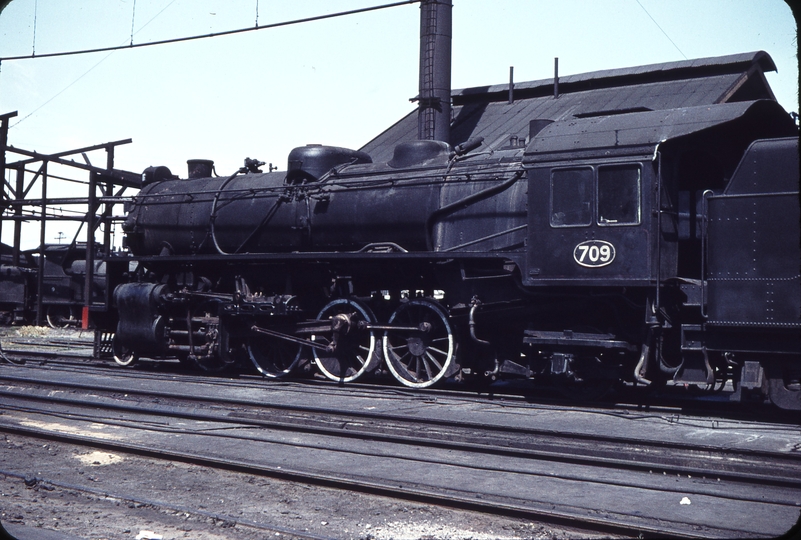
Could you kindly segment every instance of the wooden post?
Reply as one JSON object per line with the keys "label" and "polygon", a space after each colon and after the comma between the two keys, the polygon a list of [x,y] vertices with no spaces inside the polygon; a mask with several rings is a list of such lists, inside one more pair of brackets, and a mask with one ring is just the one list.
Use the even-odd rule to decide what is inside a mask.
{"label": "wooden post", "polygon": [[[18,112],[14,112],[0,115],[0,178],[4,183],[2,195],[6,194],[5,184],[6,164],[6,152],[8,139],[9,119],[16,116]],[[2,239],[2,226],[3,222],[2,217],[6,207],[6,197],[2,196],[2,204],[0,204],[0,242]]]}
{"label": "wooden post", "polygon": [[[12,262],[13,266],[19,266],[20,262],[21,240],[21,232],[22,222],[21,218],[23,213],[23,209],[21,205],[16,205],[14,211],[15,218],[14,225],[14,234]],[[18,201],[22,198],[24,191],[24,177],[25,171],[23,165],[18,165],[17,169],[15,195],[15,200]]]}
{"label": "wooden post", "polygon": [[47,196],[47,181],[48,177],[47,170],[48,161],[44,161],[41,169],[42,173],[41,179],[42,183],[41,217],[40,226],[39,252],[38,271],[37,279],[36,322],[36,326],[43,326],[43,321],[44,312],[42,300],[43,298],[44,278],[45,256],[46,228]]}
{"label": "wooden post", "polygon": [[84,294],[84,304],[82,314],[82,329],[88,329],[90,324],[89,309],[92,302],[92,293],[94,277],[94,258],[95,250],[94,235],[97,224],[96,216],[97,200],[96,190],[98,179],[97,173],[91,171],[90,175],[89,186],[88,206],[86,219],[87,223],[87,233],[85,263],[86,267]]}

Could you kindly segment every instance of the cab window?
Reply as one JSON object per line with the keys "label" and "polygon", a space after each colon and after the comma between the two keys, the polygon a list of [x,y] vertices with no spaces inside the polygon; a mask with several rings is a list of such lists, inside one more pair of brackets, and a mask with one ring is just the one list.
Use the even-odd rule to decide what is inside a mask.
{"label": "cab window", "polygon": [[632,225],[639,224],[641,220],[641,180],[640,167],[636,165],[624,165],[620,166],[604,166],[598,168],[598,181],[597,216],[598,224],[602,226],[609,225]]}
{"label": "cab window", "polygon": [[550,223],[552,227],[585,227],[596,223],[600,226],[623,226],[640,225],[642,218],[642,187],[641,168],[639,164],[623,164],[592,167],[581,167],[561,169],[552,169],[551,175]]}
{"label": "cab window", "polygon": [[563,227],[586,226],[592,223],[593,168],[581,168],[553,170],[551,174],[551,203],[550,224],[554,227]]}

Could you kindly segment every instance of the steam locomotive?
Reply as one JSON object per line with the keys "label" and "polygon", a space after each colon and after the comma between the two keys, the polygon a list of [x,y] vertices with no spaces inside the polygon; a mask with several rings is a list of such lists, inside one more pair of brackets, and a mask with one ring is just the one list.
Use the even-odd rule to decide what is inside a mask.
{"label": "steam locomotive", "polygon": [[[15,265],[11,247],[0,243],[0,325],[25,324],[35,322],[37,318],[53,328],[65,328],[78,326],[81,322],[81,308],[85,304],[86,254],[85,243],[68,244],[46,244],[39,248],[23,252]],[[94,267],[91,291],[91,301],[100,301],[106,296],[105,265],[98,252]],[[37,316],[39,308],[42,312]]]}
{"label": "steam locomotive", "polygon": [[211,161],[191,160],[188,178],[179,180],[165,166],[146,169],[141,190],[127,209],[126,239],[139,270],[113,291],[118,316],[112,344],[116,361],[127,366],[140,357],[174,357],[210,372],[247,361],[268,379],[316,369],[329,379],[345,384],[375,373],[388,373],[405,386],[422,389],[446,380],[528,378],[585,397],[597,395],[615,385],[719,389],[729,381],[735,400],[768,400],[783,409],[801,409],[801,277],[799,273],[798,130],[791,117],[773,100],[760,99],[662,110],[627,110],[549,120],[528,118],[528,133],[499,145],[474,138],[455,145],[436,140],[405,140],[395,145],[390,159],[374,160],[368,152],[314,144],[291,151],[286,172],[263,172],[255,159],[230,176],[215,176]]}

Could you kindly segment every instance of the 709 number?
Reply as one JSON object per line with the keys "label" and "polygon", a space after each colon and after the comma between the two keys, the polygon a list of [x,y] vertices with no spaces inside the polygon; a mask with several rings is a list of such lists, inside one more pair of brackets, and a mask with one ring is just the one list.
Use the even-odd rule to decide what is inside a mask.
{"label": "709 number", "polygon": [[614,260],[615,256],[615,248],[611,243],[600,240],[591,240],[580,243],[576,246],[573,254],[575,262],[581,266],[594,268],[606,266]]}

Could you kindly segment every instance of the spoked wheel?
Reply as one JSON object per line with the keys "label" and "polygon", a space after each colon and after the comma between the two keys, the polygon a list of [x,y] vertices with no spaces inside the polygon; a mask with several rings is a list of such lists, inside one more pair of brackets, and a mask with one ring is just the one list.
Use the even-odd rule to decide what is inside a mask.
{"label": "spoked wheel", "polygon": [[247,339],[247,347],[248,355],[254,366],[265,378],[280,378],[289,375],[299,363],[301,357],[302,345],[263,335],[253,334]]}
{"label": "spoked wheel", "polygon": [[311,340],[326,346],[334,346],[333,352],[317,348],[313,349],[314,359],[319,369],[327,378],[343,383],[352,382],[364,374],[375,369],[380,361],[376,348],[376,336],[374,331],[359,328],[359,323],[375,323],[376,319],[370,308],[355,299],[339,298],[326,305],[317,316],[318,320],[332,320],[333,332],[322,335],[312,335]]}
{"label": "spoked wheel", "polygon": [[138,360],[138,355],[128,347],[120,344],[115,335],[112,341],[112,349],[114,360],[118,365],[126,367],[134,365]]}
{"label": "spoked wheel", "polygon": [[451,368],[454,361],[455,340],[447,315],[443,308],[434,301],[423,299],[415,299],[403,304],[390,316],[389,324],[407,328],[385,331],[383,339],[383,347],[387,365],[394,377],[405,386],[416,388],[425,388],[433,385],[446,376]]}
{"label": "spoked wheel", "polygon": [[48,305],[46,312],[46,318],[48,325],[52,328],[66,328],[77,325],[78,322],[77,311],[74,306],[66,305]]}

